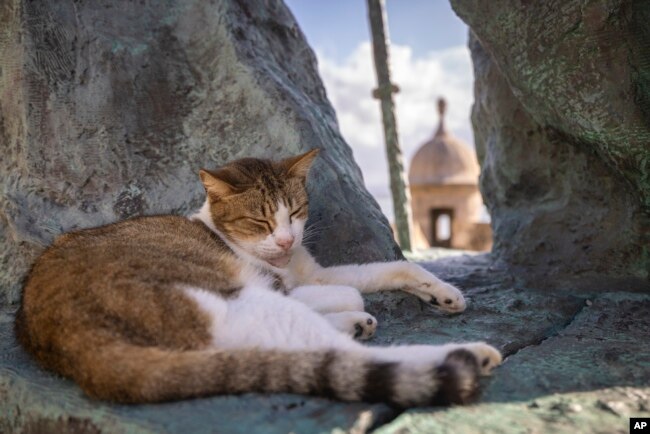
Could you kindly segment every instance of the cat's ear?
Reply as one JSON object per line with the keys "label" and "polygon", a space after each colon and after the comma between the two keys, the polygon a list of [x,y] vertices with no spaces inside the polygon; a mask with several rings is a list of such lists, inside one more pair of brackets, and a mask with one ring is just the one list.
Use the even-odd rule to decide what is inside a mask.
{"label": "cat's ear", "polygon": [[281,163],[284,167],[289,175],[295,177],[305,180],[312,164],[314,160],[321,150],[315,148],[303,154],[283,160]]}
{"label": "cat's ear", "polygon": [[236,189],[232,185],[221,179],[213,172],[201,168],[199,175],[207,194],[214,199],[220,199],[236,193]]}

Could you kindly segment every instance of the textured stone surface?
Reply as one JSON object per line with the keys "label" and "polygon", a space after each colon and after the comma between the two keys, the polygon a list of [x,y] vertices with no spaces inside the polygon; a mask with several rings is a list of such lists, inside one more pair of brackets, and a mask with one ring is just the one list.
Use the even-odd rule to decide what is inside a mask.
{"label": "textured stone surface", "polygon": [[513,0],[451,0],[455,11],[471,28],[476,37],[470,42],[476,79],[473,119],[477,150],[482,167],[481,189],[491,213],[495,235],[495,253],[509,262],[535,267],[546,275],[592,273],[648,278],[650,267],[650,101],[648,65],[650,61],[650,33],[646,24],[650,16],[650,3],[642,1],[598,0],[552,0],[541,2]]}
{"label": "textured stone surface", "polygon": [[571,393],[550,395],[531,402],[489,403],[468,407],[458,407],[444,411],[432,412],[410,412],[401,416],[392,423],[382,427],[373,433],[380,434],[474,434],[536,433],[569,434],[583,433],[600,434],[629,434],[629,417],[650,417],[650,387],[642,388],[609,388],[590,393]]}
{"label": "textured stone surface", "polygon": [[647,341],[650,334],[650,294],[618,292],[592,295],[572,321],[556,335],[523,349],[512,356],[499,372],[484,396],[487,401],[524,401],[553,393],[597,390],[616,386],[621,387],[650,386],[650,346]]}
{"label": "textured stone surface", "polygon": [[389,259],[400,256],[385,218],[365,188],[350,150],[341,137],[333,111],[317,73],[314,56],[292,16],[281,1],[243,0],[168,0],[149,5],[125,0],[36,2],[9,0],[0,3],[0,190],[0,297],[5,302],[16,302],[20,280],[36,253],[58,233],[77,228],[94,226],[140,214],[187,213],[199,205],[203,194],[197,174],[200,167],[213,167],[237,157],[252,156],[279,158],[315,147],[324,149],[312,173],[310,190],[313,203],[310,223],[318,227],[311,245],[322,263],[334,263],[353,256],[356,260]]}
{"label": "textured stone surface", "polygon": [[[650,417],[650,349],[647,338],[650,334],[650,294],[620,292],[612,293],[585,293],[580,291],[585,299],[578,313],[563,325],[536,342],[531,340],[514,351],[505,350],[508,356],[492,378],[486,382],[482,402],[476,405],[442,410],[421,409],[408,411],[377,431],[378,434],[399,433],[519,433],[523,432],[554,433],[627,433],[629,417]],[[539,316],[544,316],[548,311],[539,312],[534,304],[523,307],[518,324],[522,328],[513,334],[525,340],[526,328],[535,329],[540,323]],[[508,319],[501,314],[486,318],[497,324],[507,323]],[[529,293],[536,293],[542,298],[544,294],[529,288]],[[509,304],[511,297],[506,296],[503,301]]]}
{"label": "textured stone surface", "polygon": [[366,309],[377,317],[381,331],[371,344],[421,343],[440,344],[452,341],[486,341],[500,349],[507,356],[553,335],[563,328],[584,305],[584,298],[563,290],[553,291],[550,287],[544,292],[517,281],[514,274],[505,268],[494,268],[487,255],[449,257],[426,265],[432,272],[463,289],[469,306],[466,311],[458,315],[443,314],[416,298],[400,293],[381,293],[369,295]]}
{"label": "textured stone surface", "polygon": [[484,340],[498,346],[507,358],[492,378],[483,381],[484,393],[481,403],[469,407],[445,409],[419,409],[400,413],[383,405],[349,404],[291,395],[220,397],[146,406],[114,406],[86,400],[76,386],[39,369],[15,343],[11,329],[13,317],[6,309],[0,319],[0,432],[22,429],[26,432],[50,431],[132,433],[165,432],[305,433],[324,432],[363,432],[380,426],[380,433],[493,432],[625,432],[628,415],[646,415],[650,410],[650,347],[646,344],[650,330],[650,294],[626,292],[620,287],[613,287],[610,293],[565,288],[549,289],[547,285],[529,286],[506,268],[496,268],[485,255],[448,258],[424,265],[464,289],[469,301],[468,310],[459,316],[441,314],[412,296],[399,293],[373,294],[367,298],[367,309],[379,318],[379,332],[369,344],[427,343]]}

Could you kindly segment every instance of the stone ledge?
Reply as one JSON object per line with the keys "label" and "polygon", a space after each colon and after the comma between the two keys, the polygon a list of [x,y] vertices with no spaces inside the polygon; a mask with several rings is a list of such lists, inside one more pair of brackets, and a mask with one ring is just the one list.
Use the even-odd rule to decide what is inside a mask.
{"label": "stone ledge", "polygon": [[554,394],[529,402],[489,403],[466,407],[458,407],[436,412],[407,412],[393,422],[376,430],[374,434],[469,434],[542,433],[565,434],[587,433],[628,434],[629,417],[649,417],[650,388],[622,388],[603,389],[593,392]]}
{"label": "stone ledge", "polygon": [[389,424],[378,430],[378,434],[401,433],[486,433],[533,432],[574,433],[579,432],[628,433],[628,417],[650,417],[650,346],[647,341],[650,334],[650,294],[630,293],[595,294],[569,323],[555,335],[520,349],[507,358],[488,384],[481,403],[473,406],[431,411],[421,410],[408,411]]}
{"label": "stone ledge", "polygon": [[[402,414],[384,405],[350,404],[292,395],[249,395],[206,398],[166,404],[135,406],[110,405],[88,400],[74,384],[42,370],[18,347],[13,336],[13,308],[5,308],[0,313],[0,432],[149,433],[201,432],[260,433],[366,432],[381,426],[380,432],[472,432],[482,429],[524,429],[561,431],[558,426],[575,431],[578,423],[588,420],[589,426],[604,426],[609,433],[618,430],[623,416],[601,415],[614,409],[635,408],[644,415],[650,408],[650,371],[647,338],[650,334],[650,294],[621,292],[568,295],[570,291],[534,288],[519,283],[508,270],[495,268],[483,257],[460,257],[424,264],[428,268],[464,289],[469,301],[468,310],[461,315],[443,315],[414,297],[399,293],[374,294],[367,298],[367,310],[378,317],[380,329],[372,345],[484,340],[498,347],[508,356],[493,378],[484,381],[483,403],[464,408],[411,410]],[[604,403],[596,405],[601,396],[608,396]],[[566,412],[567,425],[561,425]],[[633,351],[641,343],[641,351]]]}

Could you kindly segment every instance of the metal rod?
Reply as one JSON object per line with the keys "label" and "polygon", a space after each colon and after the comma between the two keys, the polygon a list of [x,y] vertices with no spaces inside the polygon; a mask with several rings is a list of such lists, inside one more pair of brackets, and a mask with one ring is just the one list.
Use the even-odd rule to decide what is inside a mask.
{"label": "metal rod", "polygon": [[411,217],[410,194],[406,177],[404,171],[403,157],[399,143],[396,120],[394,110],[393,93],[399,92],[399,88],[390,81],[388,29],[386,23],[384,0],[367,0],[373,47],[373,54],[378,83],[378,87],[373,92],[373,97],[380,100],[387,157],[397,236],[401,249],[407,251],[411,251]]}

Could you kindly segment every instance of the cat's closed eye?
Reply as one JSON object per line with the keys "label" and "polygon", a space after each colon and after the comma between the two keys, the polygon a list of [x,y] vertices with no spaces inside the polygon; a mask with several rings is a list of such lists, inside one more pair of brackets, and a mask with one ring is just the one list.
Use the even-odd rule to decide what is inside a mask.
{"label": "cat's closed eye", "polygon": [[265,229],[270,234],[273,230],[270,223],[266,220],[256,218],[252,217],[244,217],[244,219],[248,222],[252,223],[257,226]]}
{"label": "cat's closed eye", "polygon": [[300,207],[291,212],[290,217],[291,221],[293,221],[304,209],[304,207]]}

